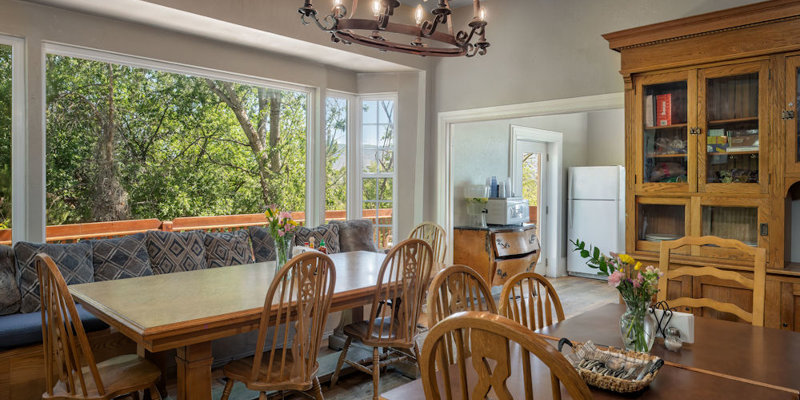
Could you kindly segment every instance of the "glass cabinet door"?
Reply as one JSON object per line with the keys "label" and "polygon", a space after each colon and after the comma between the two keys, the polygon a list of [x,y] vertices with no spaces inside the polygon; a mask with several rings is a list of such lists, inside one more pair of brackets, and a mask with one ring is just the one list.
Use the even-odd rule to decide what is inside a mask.
{"label": "glass cabinet door", "polygon": [[701,104],[699,119],[700,129],[693,131],[700,137],[700,153],[698,157],[698,175],[699,190],[710,192],[757,192],[766,191],[765,170],[760,153],[765,137],[764,122],[759,111],[762,105],[766,64],[753,63],[747,64],[714,68],[700,71],[700,91],[699,95]]}
{"label": "glass cabinet door", "polygon": [[798,124],[797,105],[800,98],[800,66],[800,56],[787,57],[786,80],[786,97],[781,116],[785,122],[787,150],[787,172],[792,172],[796,173],[800,172],[800,124]]}
{"label": "glass cabinet door", "polygon": [[[749,246],[767,247],[768,227],[766,223],[766,213],[760,212],[766,204],[766,200],[758,199],[704,198],[693,212],[699,213],[699,218],[691,220],[694,224],[699,224],[699,234],[703,236],[714,236],[726,239],[732,239],[740,241]],[[735,259],[744,257],[740,252],[727,249],[723,249],[712,246],[699,246],[696,255],[709,257],[728,258]]]}
{"label": "glass cabinet door", "polygon": [[641,170],[638,182],[644,185],[665,184],[664,189],[688,190],[689,173],[690,169],[688,126],[688,80],[678,80],[663,82],[658,81],[664,79],[686,78],[686,73],[676,75],[646,77],[642,83],[641,98],[642,127],[641,142]]}
{"label": "glass cabinet door", "polygon": [[636,249],[643,251],[659,251],[661,241],[666,241],[678,239],[686,235],[687,231],[688,214],[687,209],[689,203],[688,199],[668,198],[637,197],[636,230]]}

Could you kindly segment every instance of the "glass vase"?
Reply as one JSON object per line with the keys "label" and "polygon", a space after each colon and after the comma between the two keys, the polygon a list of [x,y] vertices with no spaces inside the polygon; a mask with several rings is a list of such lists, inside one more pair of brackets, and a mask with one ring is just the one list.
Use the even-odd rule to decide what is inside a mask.
{"label": "glass vase", "polygon": [[294,239],[294,235],[288,234],[281,237],[275,238],[276,258],[276,267],[274,273],[274,277],[281,270],[292,257],[292,250]]}
{"label": "glass vase", "polygon": [[656,336],[656,321],[652,314],[648,311],[649,305],[649,301],[643,301],[640,299],[627,299],[623,298],[626,304],[626,310],[620,318],[620,326],[623,343],[626,350],[647,353],[651,350]]}

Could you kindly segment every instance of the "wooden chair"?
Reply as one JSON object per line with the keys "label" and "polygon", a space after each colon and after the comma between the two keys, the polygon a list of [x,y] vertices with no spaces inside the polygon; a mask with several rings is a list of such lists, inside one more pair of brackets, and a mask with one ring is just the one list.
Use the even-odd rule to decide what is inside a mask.
{"label": "wooden chair", "polygon": [[[573,399],[592,399],[592,395],[587,386],[572,366],[554,347],[522,325],[505,317],[487,312],[475,312],[469,311],[455,314],[445,319],[432,328],[424,342],[421,363],[422,379],[426,399],[477,399],[492,398],[507,400],[514,398],[508,387],[518,383],[521,393],[524,386],[525,399],[534,399],[535,386],[549,382],[553,399],[561,399],[561,383]],[[442,358],[439,348],[447,343],[447,336],[451,336],[456,345],[457,356],[460,361],[452,366]],[[543,381],[532,369],[531,354],[543,362],[550,369],[550,379]],[[441,383],[437,376],[437,369],[442,376]],[[470,340],[463,339],[468,331]],[[493,389],[495,396],[487,396]]]}
{"label": "wooden chair", "polygon": [[553,324],[553,308],[558,322],[565,320],[563,308],[557,293],[549,281],[539,274],[532,272],[524,272],[511,277],[504,285],[501,293],[499,310],[500,314],[513,320],[533,330],[539,329]]}
{"label": "wooden chair", "polygon": [[472,268],[462,265],[454,265],[445,268],[435,276],[429,288],[427,297],[429,324],[430,328],[440,321],[455,313],[463,311],[485,311],[497,313],[497,308],[488,286],[481,276]]}
{"label": "wooden chair", "polygon": [[43,345],[45,361],[45,376],[47,391],[42,394],[42,399],[98,399],[111,399],[126,395],[132,395],[138,399],[139,390],[148,390],[152,398],[161,399],[156,383],[162,374],[159,369],[149,361],[140,359],[134,354],[118,356],[96,364],[96,362],[74,302],[61,273],[50,256],[40,253],[35,258],[40,286]]}
{"label": "wooden chair", "polygon": [[[430,274],[433,258],[433,251],[427,243],[418,239],[408,239],[393,247],[387,255],[379,271],[369,319],[344,326],[346,340],[331,381],[331,386],[335,385],[344,362],[365,373],[373,375],[373,399],[378,400],[380,369],[390,364],[410,359],[419,360],[419,351],[416,341],[418,319]],[[347,352],[354,338],[373,348],[373,357],[371,368],[346,359]],[[379,348],[384,348],[383,354],[379,354]]]}
{"label": "wooden chair", "polygon": [[430,245],[433,251],[434,262],[441,266],[444,266],[447,247],[447,238],[445,230],[438,224],[431,222],[423,222],[415,227],[409,236],[409,239],[419,239],[424,241]]}
{"label": "wooden chair", "polygon": [[[334,290],[336,275],[333,263],[328,256],[315,252],[307,252],[294,257],[279,271],[269,287],[262,312],[255,355],[229,363],[222,369],[227,381],[221,399],[228,400],[234,381],[243,381],[248,389],[260,392],[259,399],[267,399],[265,391],[309,391],[318,400],[324,399],[316,373],[319,367],[317,357]],[[270,329],[272,334],[270,351],[263,351]],[[296,322],[290,324],[290,318],[296,318]],[[293,340],[288,343],[293,331]]]}
{"label": "wooden chair", "polygon": [[[694,308],[707,307],[722,312],[730,313],[756,326],[764,326],[765,292],[766,270],[765,264],[766,254],[765,249],[749,246],[739,241],[711,236],[694,237],[688,236],[672,241],[662,241],[660,246],[660,260],[659,267],[665,275],[659,280],[659,291],[657,297],[659,301],[667,299],[668,280],[684,276],[700,277],[707,276],[735,282],[748,289],[753,290],[753,299],[752,312],[748,312],[736,305],[707,298],[698,298],[680,297],[676,299],[667,300],[670,307],[690,307]],[[753,280],[738,272],[724,270],[713,267],[695,267],[689,266],[670,269],[670,257],[673,250],[686,246],[694,245],[712,245],[717,247],[737,250],[746,255],[753,258]]]}

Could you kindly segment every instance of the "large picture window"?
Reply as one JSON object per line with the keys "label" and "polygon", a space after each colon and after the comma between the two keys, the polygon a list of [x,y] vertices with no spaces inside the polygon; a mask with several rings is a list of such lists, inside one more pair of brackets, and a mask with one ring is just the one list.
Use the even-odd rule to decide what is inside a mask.
{"label": "large picture window", "polygon": [[[12,50],[11,46],[0,44],[0,231],[10,229],[11,227],[11,176],[12,108]],[[0,237],[0,241],[10,240],[10,234],[2,234],[9,237]]]}
{"label": "large picture window", "polygon": [[341,97],[327,97],[326,102],[325,121],[326,119],[325,132],[326,187],[325,198],[325,222],[332,220],[343,220],[347,218],[347,165],[348,127],[349,104],[348,99]]}
{"label": "large picture window", "polygon": [[395,163],[395,101],[390,99],[362,100],[361,153],[361,197],[364,217],[374,219],[376,227],[375,232],[375,243],[382,248],[390,248],[393,244],[393,218]]}
{"label": "large picture window", "polygon": [[184,216],[204,216],[259,213],[269,204],[276,204],[283,210],[304,212],[306,203],[306,160],[309,93],[302,91],[283,90],[262,86],[52,54],[46,59],[47,115],[47,225],[131,219],[155,218],[166,220]]}

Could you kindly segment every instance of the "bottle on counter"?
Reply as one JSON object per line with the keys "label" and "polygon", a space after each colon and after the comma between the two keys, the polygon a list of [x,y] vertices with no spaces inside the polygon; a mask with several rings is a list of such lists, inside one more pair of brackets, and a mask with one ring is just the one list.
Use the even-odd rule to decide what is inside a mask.
{"label": "bottle on counter", "polygon": [[312,236],[310,239],[309,237],[309,246],[311,249],[315,249],[315,240]]}
{"label": "bottle on counter", "polygon": [[320,248],[316,249],[324,254],[327,254],[327,250],[326,245],[324,239],[322,239],[321,238],[319,247]]}

